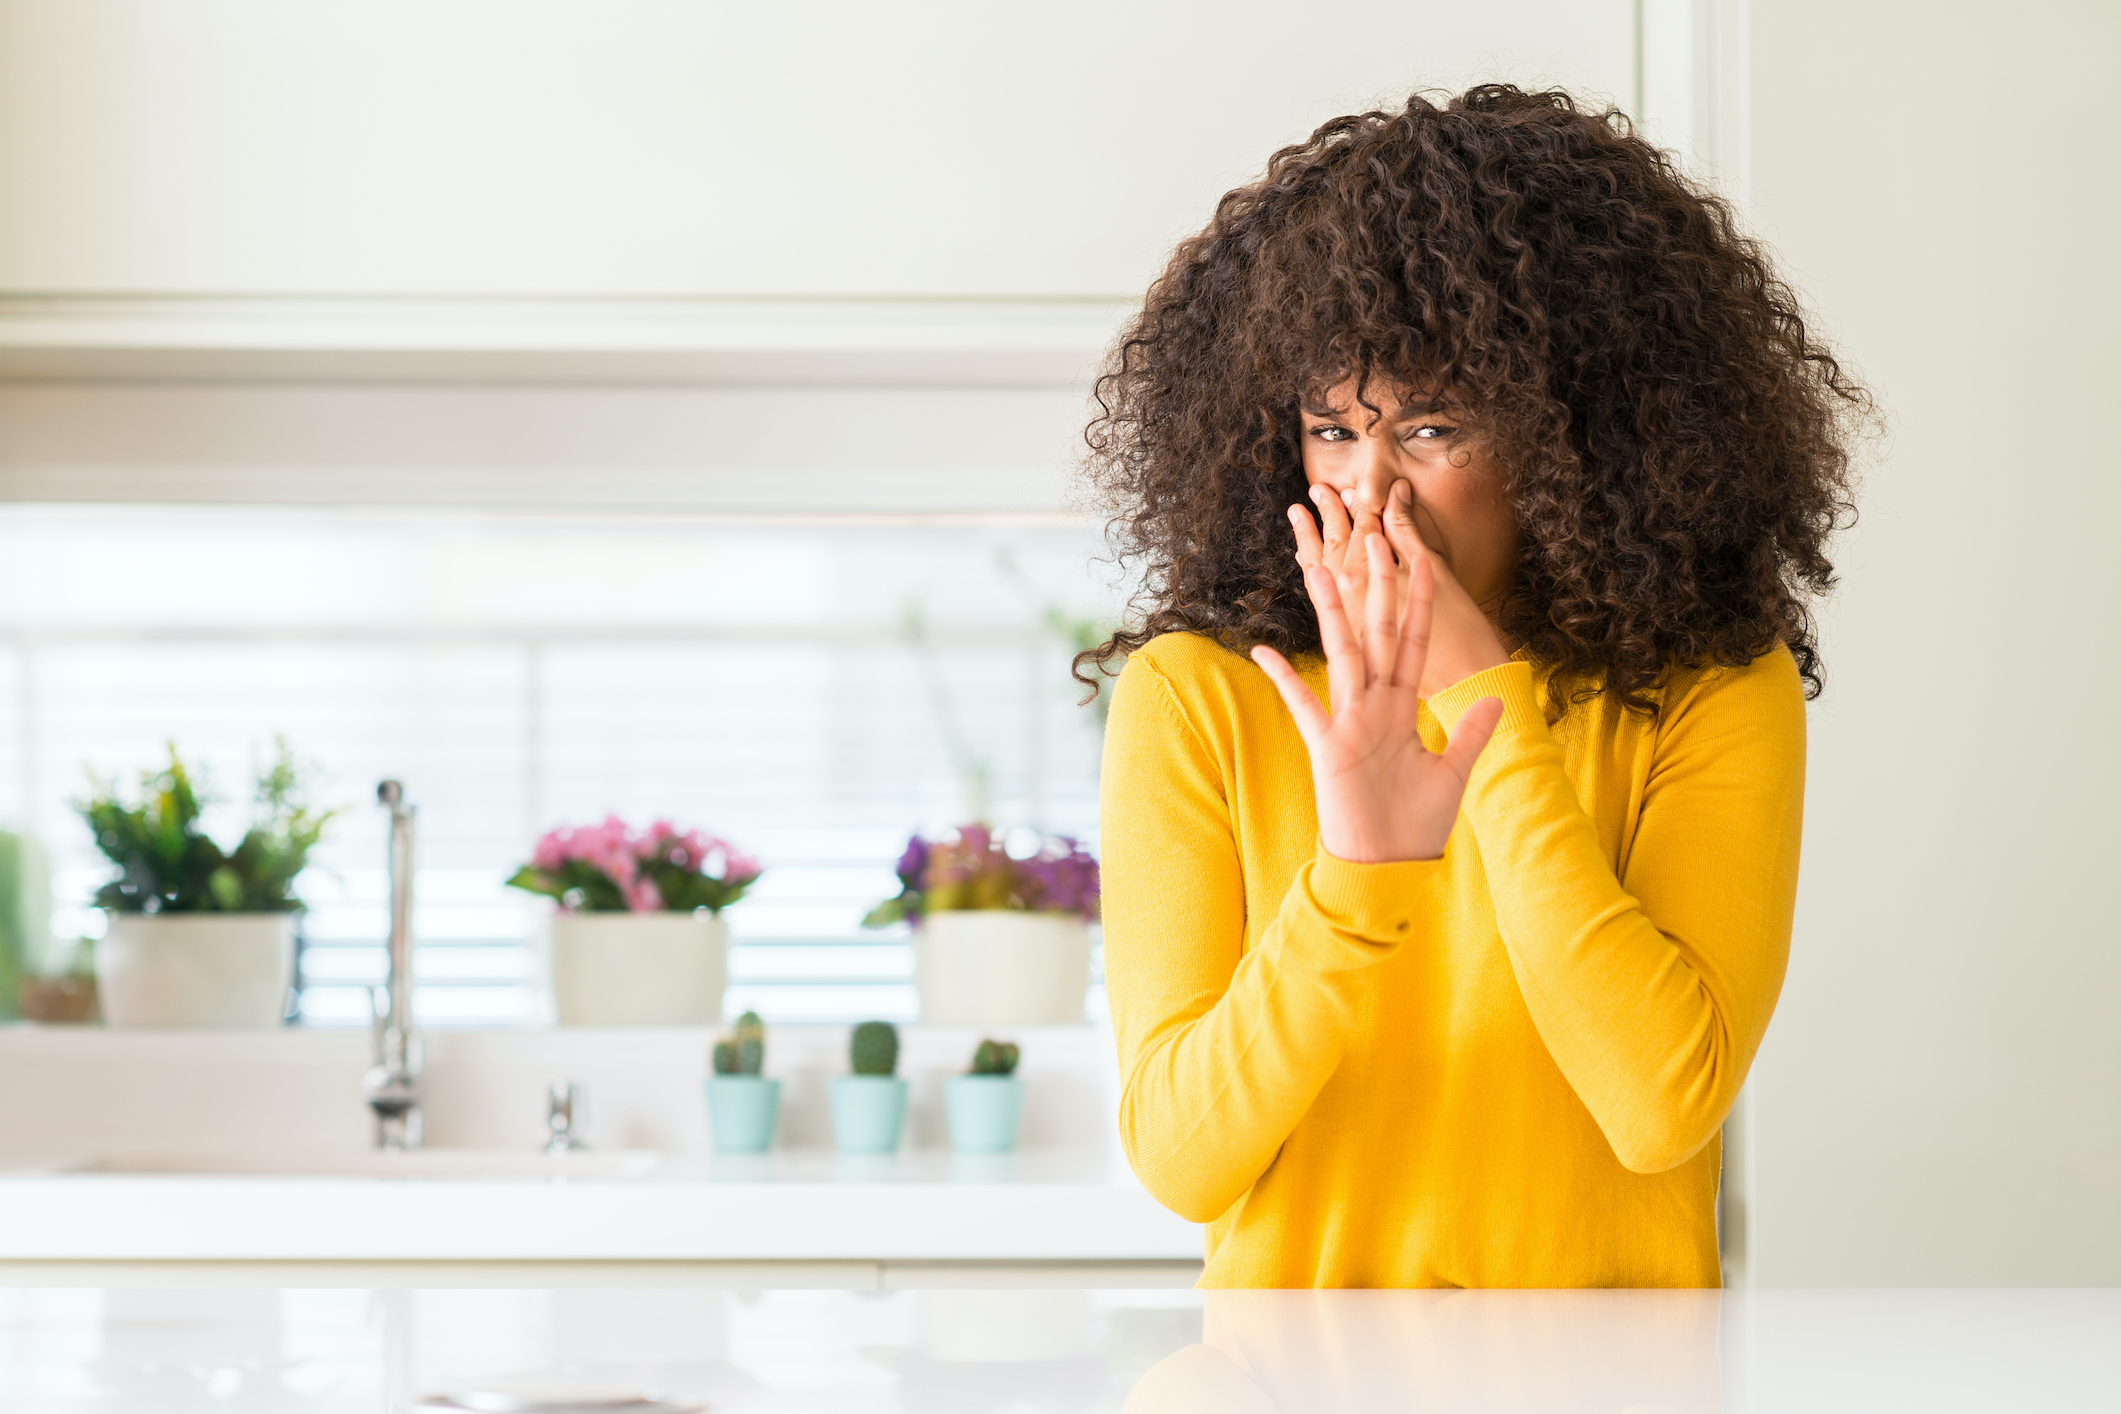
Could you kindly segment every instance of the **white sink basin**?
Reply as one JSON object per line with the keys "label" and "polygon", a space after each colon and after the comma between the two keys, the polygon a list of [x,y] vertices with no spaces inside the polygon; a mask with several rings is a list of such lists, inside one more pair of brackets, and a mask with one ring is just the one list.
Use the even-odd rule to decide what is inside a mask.
{"label": "white sink basin", "polygon": [[120,1174],[340,1176],[416,1179],[619,1179],[643,1177],[664,1162],[662,1153],[646,1150],[575,1151],[556,1155],[537,1151],[461,1148],[429,1148],[404,1151],[321,1149],[123,1152],[103,1154],[66,1167],[71,1172]]}

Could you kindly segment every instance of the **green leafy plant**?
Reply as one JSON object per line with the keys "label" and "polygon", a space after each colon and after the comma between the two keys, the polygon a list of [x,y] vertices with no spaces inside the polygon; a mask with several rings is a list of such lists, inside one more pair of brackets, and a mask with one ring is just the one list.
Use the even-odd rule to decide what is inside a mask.
{"label": "green leafy plant", "polygon": [[733,1035],[717,1041],[713,1049],[712,1065],[716,1075],[757,1076],[762,1073],[766,1029],[757,1013],[748,1011],[738,1019]]}
{"label": "green leafy plant", "polygon": [[1019,1062],[1020,1050],[1016,1044],[985,1039],[977,1045],[969,1072],[974,1075],[1011,1076]]}
{"label": "green leafy plant", "polygon": [[855,1026],[850,1039],[850,1064],[854,1075],[887,1077],[895,1074],[899,1051],[899,1035],[894,1025],[884,1021],[868,1021]]}
{"label": "green leafy plant", "polygon": [[335,811],[316,811],[303,801],[304,776],[284,738],[276,738],[276,757],[256,780],[254,822],[233,849],[224,850],[198,827],[205,799],[172,743],[166,768],[142,774],[138,804],[125,803],[112,780],[91,778],[96,794],[75,804],[100,849],[119,873],[93,895],[96,906],[116,912],[291,912],[303,907],[292,886]]}

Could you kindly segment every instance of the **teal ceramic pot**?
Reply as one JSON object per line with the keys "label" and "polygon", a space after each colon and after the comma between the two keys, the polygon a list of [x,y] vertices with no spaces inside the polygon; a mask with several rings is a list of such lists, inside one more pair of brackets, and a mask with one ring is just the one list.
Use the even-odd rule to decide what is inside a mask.
{"label": "teal ceramic pot", "polygon": [[1022,1081],[1014,1076],[965,1074],[948,1077],[945,1088],[946,1109],[952,1148],[959,1153],[1003,1153],[1015,1149],[1022,1110]]}
{"label": "teal ceramic pot", "polygon": [[777,1122],[780,1080],[746,1075],[713,1075],[708,1078],[707,1093],[714,1149],[721,1154],[756,1154],[769,1150]]}
{"label": "teal ceramic pot", "polygon": [[830,1104],[836,1146],[840,1152],[860,1154],[888,1153],[897,1150],[904,1112],[907,1082],[894,1077],[850,1075],[834,1077],[831,1083]]}

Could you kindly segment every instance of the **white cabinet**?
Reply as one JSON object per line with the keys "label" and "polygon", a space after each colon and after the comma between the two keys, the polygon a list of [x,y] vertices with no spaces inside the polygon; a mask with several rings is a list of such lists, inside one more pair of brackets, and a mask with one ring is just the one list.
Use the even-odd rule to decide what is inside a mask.
{"label": "white cabinet", "polygon": [[1202,223],[1215,198],[1326,116],[1476,75],[1559,81],[1626,101],[1634,82],[1630,0],[1537,0],[1477,6],[1450,0],[1353,0],[1327,10],[1258,0],[1079,0],[1075,3],[747,4],[706,0],[0,0],[0,295],[732,297],[1097,300],[1137,296],[1175,239]]}
{"label": "white cabinet", "polygon": [[[662,383],[711,389],[713,407],[650,397],[657,426],[682,403],[699,431],[647,458],[685,473],[684,489],[567,472],[560,501],[746,509],[702,478],[690,443],[740,441],[757,412],[729,390],[852,386],[906,414],[905,388],[957,391],[982,435],[979,485],[880,477],[881,462],[935,460],[915,438],[842,468],[883,508],[1051,508],[1081,425],[1086,377],[1175,242],[1204,223],[1216,199],[1329,116],[1484,77],[1560,83],[1625,102],[1636,86],[1633,0],[1352,0],[1327,10],[1262,0],[925,0],[787,5],[682,0],[0,0],[0,385],[0,419],[24,429],[0,442],[0,498],[476,500],[492,493],[429,476],[315,474],[345,462],[346,412],[413,437],[439,419],[477,432],[476,478],[489,487],[529,474],[505,408],[477,385],[578,384],[570,401],[545,388],[531,401],[567,425],[566,444],[640,443],[603,387]],[[262,457],[277,469],[265,480],[229,477]]]}

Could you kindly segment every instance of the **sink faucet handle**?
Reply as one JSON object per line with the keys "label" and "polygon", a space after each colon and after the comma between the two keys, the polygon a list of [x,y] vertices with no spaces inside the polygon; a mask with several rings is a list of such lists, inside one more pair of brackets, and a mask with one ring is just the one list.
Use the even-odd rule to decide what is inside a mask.
{"label": "sink faucet handle", "polygon": [[417,1081],[416,1038],[400,1024],[390,988],[378,985],[369,987],[372,1014],[371,1029],[373,1059],[377,1065],[404,1072],[403,1078],[409,1082]]}
{"label": "sink faucet handle", "polygon": [[387,852],[388,907],[385,986],[372,991],[374,1063],[363,1084],[369,1102],[377,1117],[376,1141],[379,1148],[416,1148],[425,1136],[421,1113],[422,1046],[414,1029],[413,900],[414,810],[397,780],[379,782],[377,798],[391,813]]}
{"label": "sink faucet handle", "polygon": [[581,1138],[577,1128],[586,1101],[581,1087],[571,1081],[554,1081],[548,1085],[548,1109],[547,1122],[550,1137],[546,1146],[547,1153],[555,1154],[583,1150],[589,1147]]}

